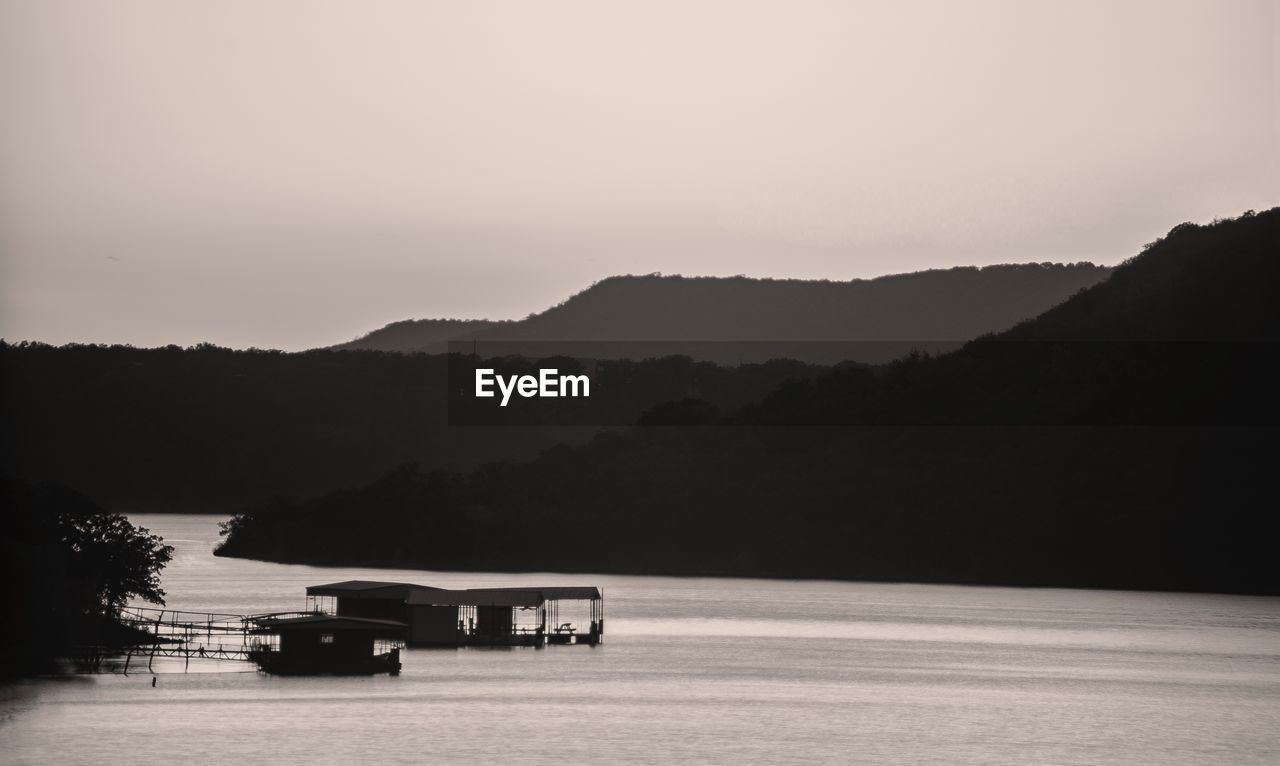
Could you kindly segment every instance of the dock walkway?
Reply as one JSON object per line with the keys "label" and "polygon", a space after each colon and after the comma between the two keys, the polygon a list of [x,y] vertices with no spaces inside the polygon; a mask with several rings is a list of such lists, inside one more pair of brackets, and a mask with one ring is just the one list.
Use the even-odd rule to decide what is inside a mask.
{"label": "dock walkway", "polygon": [[253,633],[262,620],[294,617],[310,614],[303,612],[291,612],[248,615],[187,611],[141,607],[128,607],[121,611],[120,620],[123,624],[151,634],[155,639],[154,643],[136,645],[121,649],[126,656],[124,669],[127,674],[131,662],[145,659],[149,669],[155,657],[182,657],[189,663],[191,659],[204,659],[252,662],[251,652],[258,648],[259,637]]}

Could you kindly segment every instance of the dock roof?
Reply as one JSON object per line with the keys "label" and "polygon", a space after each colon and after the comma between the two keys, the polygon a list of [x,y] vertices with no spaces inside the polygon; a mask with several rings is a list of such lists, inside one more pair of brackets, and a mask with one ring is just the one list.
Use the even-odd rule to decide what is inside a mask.
{"label": "dock roof", "polygon": [[317,631],[329,632],[348,631],[387,633],[397,633],[403,631],[407,626],[401,622],[386,620],[317,614],[298,617],[274,618],[264,618],[257,621],[256,633],[267,633]]}
{"label": "dock roof", "polygon": [[411,592],[405,602],[410,605],[457,606],[490,606],[535,607],[542,605],[545,599],[540,591],[529,589],[487,589],[483,590],[424,590]]}
{"label": "dock roof", "polygon": [[306,592],[307,596],[334,596],[357,599],[403,600],[414,590],[438,590],[440,589],[409,583],[359,580],[350,580],[334,583],[307,587]]}
{"label": "dock roof", "polygon": [[554,586],[552,587],[540,587],[534,589],[540,592],[546,600],[595,600],[603,598],[598,588],[593,586]]}
{"label": "dock roof", "polygon": [[554,587],[514,588],[476,588],[461,590],[426,589],[409,593],[405,603],[411,605],[464,606],[539,606],[546,601],[563,600],[592,600],[602,598],[598,588],[590,586],[558,586]]}
{"label": "dock roof", "polygon": [[601,598],[601,594],[598,588],[593,586],[553,586],[549,587],[490,588],[476,588],[468,589],[469,592],[478,593],[519,590],[524,591],[535,591],[541,594],[545,600],[592,600]]}
{"label": "dock roof", "polygon": [[408,583],[359,580],[351,580],[307,587],[307,596],[333,596],[352,599],[384,600],[401,601],[411,605],[468,606],[538,606],[546,601],[567,600],[597,600],[602,598],[599,588],[592,586],[509,587],[501,588],[444,589]]}

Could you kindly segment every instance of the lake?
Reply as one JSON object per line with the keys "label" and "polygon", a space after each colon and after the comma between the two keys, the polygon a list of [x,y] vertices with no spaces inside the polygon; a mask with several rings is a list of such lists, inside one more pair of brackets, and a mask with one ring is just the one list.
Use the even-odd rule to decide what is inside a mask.
{"label": "lake", "polygon": [[532,574],[489,574],[313,567],[215,558],[216,517],[152,514],[133,518],[177,548],[163,579],[170,608],[243,614],[304,608],[304,586],[348,579],[398,580],[445,587],[588,584],[604,588],[607,631],[603,645],[515,649],[405,650],[402,675],[365,678],[272,678],[239,663],[156,661],[156,687],[147,671],[37,680],[0,687],[0,760],[6,763],[235,762],[550,764],[624,763],[1133,764],[1280,763],[1280,599],[1213,595],[764,580]]}

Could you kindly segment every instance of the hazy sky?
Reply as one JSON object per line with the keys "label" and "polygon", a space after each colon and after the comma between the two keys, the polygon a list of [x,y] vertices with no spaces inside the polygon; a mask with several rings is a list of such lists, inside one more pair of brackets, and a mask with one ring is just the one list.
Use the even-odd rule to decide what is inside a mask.
{"label": "hazy sky", "polygon": [[845,279],[949,265],[1053,260],[1117,262],[1182,220],[1204,220],[1280,204],[1280,163],[1277,159],[1280,3],[1264,0],[752,1],[364,0],[0,0],[0,336],[14,340],[221,344],[295,349],[341,341],[393,320],[412,317],[518,317],[544,308],[610,274],[651,272]]}

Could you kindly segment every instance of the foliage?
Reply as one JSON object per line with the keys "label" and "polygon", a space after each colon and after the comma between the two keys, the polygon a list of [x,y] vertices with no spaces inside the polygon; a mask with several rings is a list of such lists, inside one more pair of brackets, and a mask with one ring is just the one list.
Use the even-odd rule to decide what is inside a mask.
{"label": "foliage", "polygon": [[[260,351],[235,351],[209,346],[140,349],[124,346],[0,344],[0,463],[19,477],[60,481],[83,490],[112,507],[130,511],[219,512],[264,502],[275,496],[305,497],[373,481],[390,466],[411,462],[463,471],[494,460],[527,460],[553,444],[581,442],[598,431],[594,424],[627,424],[652,405],[682,396],[696,384],[701,396],[726,409],[760,398],[788,378],[816,374],[821,368],[794,362],[752,364],[729,368],[681,357],[604,363],[594,377],[602,382],[589,401],[592,418],[574,421],[593,425],[496,426],[479,429],[449,428],[448,356],[367,351],[317,351],[294,354]],[[626,397],[613,400],[597,391],[624,390]],[[555,413],[542,405],[535,412]]]}
{"label": "foliage", "polygon": [[467,473],[405,468],[361,488],[250,510],[237,517],[219,553],[296,562],[451,569],[615,572],[846,578],[1027,585],[1280,593],[1280,577],[1269,549],[1277,496],[1272,475],[1277,458],[1274,347],[1280,333],[1272,292],[1280,280],[1280,209],[1206,227],[1181,228],[1117,271],[1113,279],[1010,331],[938,357],[912,356],[881,368],[848,365],[808,380],[792,380],[758,403],[716,417],[711,406],[687,400],[650,409],[646,423],[697,428],[637,428],[545,452],[533,462],[490,465]]}
{"label": "foliage", "polygon": [[121,607],[134,597],[163,605],[165,593],[160,586],[160,572],[171,559],[173,548],[144,528],[132,525],[124,516],[106,512],[87,497],[57,484],[35,484],[0,476],[0,496],[5,532],[0,544],[0,569],[11,594],[6,608],[11,625],[0,648],[0,673],[24,673],[43,668],[52,657],[126,633],[114,621]]}
{"label": "foliage", "polygon": [[86,514],[60,514],[57,518],[60,541],[67,551],[71,577],[86,589],[78,601],[109,613],[116,613],[133,597],[164,606],[164,592],[160,585],[160,572],[171,559],[173,549],[144,527],[135,527],[123,515],[104,513]]}

